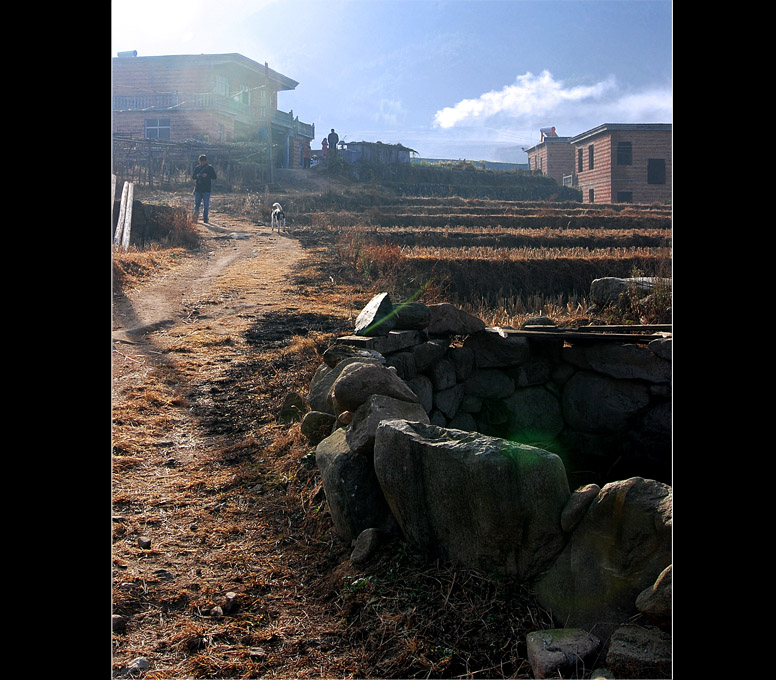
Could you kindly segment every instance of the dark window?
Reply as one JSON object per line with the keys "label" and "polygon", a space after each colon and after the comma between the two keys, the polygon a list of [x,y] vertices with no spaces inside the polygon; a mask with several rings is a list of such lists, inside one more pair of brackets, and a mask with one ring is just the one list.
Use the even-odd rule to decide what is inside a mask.
{"label": "dark window", "polygon": [[648,159],[648,184],[666,184],[666,176],[665,159]]}
{"label": "dark window", "polygon": [[145,138],[162,139],[170,139],[170,119],[166,118],[156,118],[154,119],[146,119],[145,124]]}
{"label": "dark window", "polygon": [[578,168],[578,172],[582,172],[583,170],[583,153],[581,149],[579,149],[578,152],[578,163],[577,161]]}
{"label": "dark window", "polygon": [[617,149],[617,165],[632,165],[632,146],[631,142],[618,142]]}
{"label": "dark window", "polygon": [[588,150],[588,169],[590,170],[594,169],[594,147],[593,145],[589,145]]}
{"label": "dark window", "polygon": [[592,204],[593,202],[594,204],[594,189],[589,189],[588,196],[588,202]]}
{"label": "dark window", "polygon": [[632,192],[628,191],[618,191],[617,194],[617,203],[632,203],[633,201]]}

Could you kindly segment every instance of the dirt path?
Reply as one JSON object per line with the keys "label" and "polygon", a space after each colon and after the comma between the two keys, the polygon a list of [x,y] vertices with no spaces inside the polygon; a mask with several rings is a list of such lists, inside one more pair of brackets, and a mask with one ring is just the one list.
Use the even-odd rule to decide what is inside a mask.
{"label": "dirt path", "polygon": [[[252,272],[257,285],[241,293],[247,304],[256,304],[269,308],[278,308],[287,291],[293,268],[304,254],[297,241],[244,219],[215,214],[210,225],[198,224],[199,233],[208,250],[207,255],[202,258],[196,258],[139,290],[114,298],[114,315],[113,338],[120,342],[141,344],[148,333],[184,320],[182,316],[186,309],[211,294],[219,276],[223,276],[232,265]],[[231,315],[235,308],[226,307],[214,309],[215,313]]]}
{"label": "dirt path", "polygon": [[[114,297],[113,346],[113,581],[112,596],[114,620],[112,675],[118,677],[276,677],[317,675],[332,658],[329,650],[341,647],[339,621],[309,598],[323,556],[338,552],[331,537],[304,529],[311,498],[321,503],[313,474],[299,465],[298,432],[275,421],[279,396],[293,378],[290,360],[262,337],[272,337],[284,318],[304,315],[313,302],[299,302],[293,288],[293,271],[305,255],[298,241],[250,221],[213,213],[211,226],[198,225],[207,248],[148,284]],[[227,594],[235,593],[238,608],[230,612]]]}

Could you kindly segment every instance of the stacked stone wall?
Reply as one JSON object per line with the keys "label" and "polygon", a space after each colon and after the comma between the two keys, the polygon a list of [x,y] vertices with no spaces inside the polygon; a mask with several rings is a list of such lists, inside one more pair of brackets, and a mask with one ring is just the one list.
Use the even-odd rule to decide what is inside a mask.
{"label": "stacked stone wall", "polygon": [[394,329],[380,336],[355,335],[338,338],[336,345],[378,353],[417,396],[433,425],[473,432],[477,432],[539,447],[558,454],[566,466],[571,484],[602,483],[637,475],[671,483],[671,337],[614,341],[602,336],[571,340],[560,330],[541,318],[539,324],[523,330],[484,327],[463,337],[449,333],[434,333],[434,328]]}

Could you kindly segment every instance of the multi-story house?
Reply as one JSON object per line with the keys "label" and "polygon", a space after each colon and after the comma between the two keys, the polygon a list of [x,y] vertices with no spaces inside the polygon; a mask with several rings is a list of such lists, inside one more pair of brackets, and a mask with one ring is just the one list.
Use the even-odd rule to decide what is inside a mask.
{"label": "multi-story house", "polygon": [[113,132],[115,136],[183,141],[196,140],[212,144],[242,141],[265,141],[270,134],[275,165],[282,167],[301,167],[304,150],[315,137],[314,125],[301,122],[293,113],[278,110],[278,92],[294,90],[299,83],[290,78],[239,54],[179,55],[137,57],[136,52],[120,53],[113,61]]}
{"label": "multi-story house", "polygon": [[570,137],[548,136],[543,136],[542,141],[538,144],[527,149],[529,170],[539,172],[554,179],[558,184],[562,186],[564,176],[568,174],[573,162],[573,150],[569,144]]}
{"label": "multi-story house", "polygon": [[[670,203],[672,199],[672,124],[618,124],[606,123],[570,138],[548,137],[541,143],[526,150],[531,167],[557,179],[559,163],[553,164],[553,174],[539,167],[545,147],[554,152],[553,158],[567,164],[562,172],[562,184],[580,189],[583,203]],[[565,147],[565,156],[559,151]]]}

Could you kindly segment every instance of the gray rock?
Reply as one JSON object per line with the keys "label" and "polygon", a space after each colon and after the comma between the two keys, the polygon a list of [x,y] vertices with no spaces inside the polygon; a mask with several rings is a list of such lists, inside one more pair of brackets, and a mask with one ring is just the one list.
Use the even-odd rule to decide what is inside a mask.
{"label": "gray rock", "polygon": [[300,428],[301,432],[314,447],[316,445],[330,434],[336,425],[337,419],[333,414],[327,413],[320,411],[308,411],[303,418]]}
{"label": "gray rock", "polygon": [[362,364],[368,362],[378,366],[384,365],[384,360],[371,359],[355,356],[341,360],[333,368],[324,363],[319,366],[311,380],[307,400],[312,410],[334,414],[334,409],[330,397],[332,385],[346,367],[354,363]]}
{"label": "gray rock", "polygon": [[561,406],[559,401],[553,394],[543,387],[531,387],[516,390],[503,401],[509,411],[508,426],[511,438],[527,443],[536,442],[551,441],[562,431],[564,424]]}
{"label": "gray rock", "polygon": [[552,678],[578,678],[587,677],[587,672],[601,647],[600,639],[588,632],[577,628],[568,628],[537,631],[526,635],[527,657],[535,678],[539,679]]}
{"label": "gray rock", "polygon": [[465,339],[463,346],[473,351],[475,366],[479,368],[500,368],[522,364],[530,358],[530,350],[527,338],[509,334],[505,337],[487,328],[484,332],[471,335]]}
{"label": "gray rock", "polygon": [[474,366],[474,354],[471,348],[459,347],[452,347],[448,349],[447,357],[454,368],[457,382],[464,382],[470,376]]}
{"label": "gray rock", "polygon": [[430,379],[424,375],[419,375],[407,381],[407,385],[416,395],[419,401],[427,413],[430,413],[433,407],[433,386]]}
{"label": "gray rock", "polygon": [[485,323],[481,320],[449,303],[440,303],[428,306],[430,317],[427,332],[432,335],[465,335],[485,330]]}
{"label": "gray rock", "polygon": [[316,463],[320,471],[325,494],[334,525],[340,537],[347,545],[364,530],[371,527],[386,528],[394,526],[394,522],[377,480],[369,457],[353,452],[347,444],[345,429],[338,429],[316,446]]}
{"label": "gray rock", "polygon": [[596,484],[591,483],[583,486],[573,492],[561,516],[561,525],[564,532],[572,532],[581,520],[588,508],[600,491],[600,487]]}
{"label": "gray rock", "polygon": [[642,277],[630,278],[604,277],[592,281],[590,288],[590,299],[592,304],[600,306],[618,302],[622,294],[631,294],[640,297],[653,292],[657,286],[665,286],[670,285],[670,280],[658,277]]}
{"label": "gray rock", "polygon": [[548,361],[539,359],[537,360],[530,360],[520,366],[506,370],[515,381],[516,386],[521,387],[526,387],[544,384],[550,380],[552,376],[552,366]]}
{"label": "gray rock", "polygon": [[429,340],[410,349],[414,357],[417,371],[422,373],[428,371],[435,363],[439,361],[445,356],[448,346],[447,341],[434,340]]}
{"label": "gray rock", "polygon": [[285,397],[277,417],[278,424],[286,424],[296,422],[301,422],[305,414],[308,410],[308,405],[302,396],[294,392],[290,392]]}
{"label": "gray rock", "polygon": [[660,339],[655,339],[648,344],[648,348],[656,355],[666,360],[671,361],[672,359],[672,338],[670,337]]}
{"label": "gray rock", "polygon": [[593,370],[616,378],[645,380],[658,383],[671,381],[672,363],[662,358],[646,347],[634,344],[599,343],[585,348],[584,353],[589,365]]}
{"label": "gray rock", "polygon": [[450,418],[448,425],[451,429],[456,429],[471,432],[477,432],[477,425],[475,419],[470,413],[460,411]]}
{"label": "gray rock", "polygon": [[471,375],[464,383],[465,391],[466,395],[471,395],[485,399],[502,399],[511,395],[515,391],[514,381],[502,371],[491,369],[474,370]]}
{"label": "gray rock", "polygon": [[418,397],[398,375],[395,371],[375,363],[358,362],[347,365],[332,384],[330,398],[335,414],[348,410],[354,411],[371,396],[377,394],[388,396],[410,402],[419,402]]}
{"label": "gray rock", "polygon": [[661,627],[666,627],[670,625],[672,612],[672,565],[669,565],[659,576],[653,585],[640,593],[636,600],[636,608],[648,619],[653,623]]}
{"label": "gray rock", "polygon": [[428,326],[430,319],[430,313],[427,306],[423,303],[419,302],[406,302],[395,305],[394,309],[395,313],[395,329],[415,329],[420,330],[424,329]]}
{"label": "gray rock", "polygon": [[145,657],[140,656],[132,660],[127,667],[127,669],[130,673],[148,670],[150,668],[150,664],[149,660]]}
{"label": "gray rock", "polygon": [[332,369],[341,361],[345,359],[372,359],[385,364],[385,358],[378,352],[373,349],[363,348],[339,342],[336,342],[326,350],[322,356],[324,363]]}
{"label": "gray rock", "polygon": [[337,339],[337,343],[351,346],[365,350],[371,350],[383,355],[409,348],[414,346],[425,339],[425,334],[417,330],[392,330],[387,335],[366,337],[356,335],[344,336]]}
{"label": "gray rock", "polygon": [[526,319],[521,325],[521,329],[537,327],[547,327],[556,328],[557,324],[552,320],[548,317],[544,316],[539,316]]}
{"label": "gray rock", "polygon": [[615,630],[611,637],[606,658],[606,664],[616,678],[672,678],[671,635],[656,627],[647,627],[632,625],[626,625]]}
{"label": "gray rock", "polygon": [[570,496],[565,470],[559,457],[540,449],[480,434],[397,420],[382,422],[376,432],[373,464],[381,487],[405,538],[428,555],[435,555],[466,567],[515,575],[524,579],[535,575],[545,568],[561,550],[565,541],[560,524],[560,515]]}
{"label": "gray rock", "polygon": [[372,298],[359,314],[355,323],[355,334],[366,336],[381,336],[386,335],[394,328],[396,321],[393,311],[393,305],[388,293],[381,293]]}
{"label": "gray rock", "polygon": [[456,384],[456,374],[453,365],[446,359],[442,359],[437,362],[429,369],[427,374],[430,379],[435,390],[445,390],[452,387]]}
{"label": "gray rock", "polygon": [[350,563],[354,565],[361,565],[367,562],[375,552],[380,543],[380,531],[375,528],[368,528],[361,532],[356,539],[353,549],[350,556]]}
{"label": "gray rock", "polygon": [[125,632],[127,624],[127,618],[123,616],[116,614],[112,614],[112,631],[118,633]]}
{"label": "gray rock", "polygon": [[568,543],[549,569],[536,581],[535,590],[538,601],[566,626],[594,630],[603,639],[637,613],[635,602],[639,594],[654,583],[658,576],[671,562],[672,487],[656,481],[635,477],[605,485],[592,501],[571,535]]}
{"label": "gray rock", "polygon": [[564,385],[562,403],[564,419],[568,425],[583,432],[598,433],[619,433],[625,431],[639,411],[650,403],[649,390],[645,385],[635,382],[611,378],[587,371],[579,371]]}
{"label": "gray rock", "polygon": [[412,352],[408,351],[401,351],[392,354],[386,357],[386,366],[395,368],[399,377],[406,381],[414,378],[417,374],[417,367],[415,362],[415,358]]}
{"label": "gray rock", "polygon": [[436,391],[433,398],[435,407],[441,411],[448,418],[452,418],[458,411],[464,396],[464,386],[459,383],[445,389]]}
{"label": "gray rock", "polygon": [[348,445],[352,451],[365,454],[372,452],[376,430],[381,421],[400,419],[429,423],[428,415],[421,404],[416,402],[408,402],[384,395],[376,394],[369,397],[355,412],[352,420],[346,432],[346,438]]}

